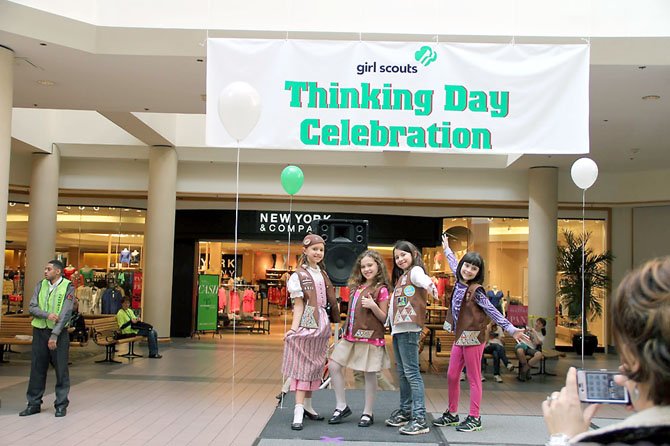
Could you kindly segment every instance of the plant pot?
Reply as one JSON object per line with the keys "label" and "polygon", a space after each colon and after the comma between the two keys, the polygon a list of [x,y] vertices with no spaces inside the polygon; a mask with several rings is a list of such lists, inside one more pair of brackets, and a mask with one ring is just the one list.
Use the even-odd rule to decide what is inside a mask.
{"label": "plant pot", "polygon": [[[596,349],[598,344],[598,339],[596,335],[586,334],[584,340],[584,355],[588,356],[592,356]],[[582,344],[582,338],[581,334],[575,334],[572,338],[572,345],[574,350],[577,354],[581,354]]]}

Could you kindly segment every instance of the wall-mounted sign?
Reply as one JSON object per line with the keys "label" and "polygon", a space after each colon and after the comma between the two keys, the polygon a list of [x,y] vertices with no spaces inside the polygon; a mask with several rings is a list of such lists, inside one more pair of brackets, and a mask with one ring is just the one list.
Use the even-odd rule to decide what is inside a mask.
{"label": "wall-mounted sign", "polygon": [[268,233],[285,234],[289,232],[299,235],[303,235],[307,234],[311,223],[318,220],[325,220],[331,218],[331,214],[319,213],[312,213],[268,211],[261,211],[257,213],[257,232],[262,233]]}
{"label": "wall-mounted sign", "polygon": [[242,147],[380,151],[403,150],[454,153],[533,153],[540,154],[589,152],[589,45],[553,45],[332,41],[241,39],[208,39],[206,141],[210,146],[237,147],[238,143],[225,131],[217,112],[220,92],[233,81],[246,81],[260,93],[262,107],[260,120],[252,132],[238,144]]}
{"label": "wall-mounted sign", "polygon": [[222,273],[221,271],[223,277],[233,277],[242,275],[243,257],[241,254],[238,254],[236,259],[234,254],[223,254],[221,258],[222,266]]}

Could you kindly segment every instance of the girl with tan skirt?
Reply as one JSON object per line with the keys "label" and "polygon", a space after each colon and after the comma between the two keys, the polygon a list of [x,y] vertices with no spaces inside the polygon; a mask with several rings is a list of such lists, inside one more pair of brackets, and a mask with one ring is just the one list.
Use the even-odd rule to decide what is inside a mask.
{"label": "girl with tan skirt", "polygon": [[336,408],[328,424],[337,424],[353,413],[346,402],[343,366],[364,372],[365,378],[365,408],[357,426],[368,427],[374,423],[373,410],[375,396],[377,388],[377,372],[390,367],[390,360],[385,348],[384,329],[390,299],[388,277],[384,263],[379,253],[373,250],[368,250],[361,254],[356,261],[349,283],[353,297],[350,302],[342,339],[336,346],[330,358],[329,365],[330,374],[336,397]]}

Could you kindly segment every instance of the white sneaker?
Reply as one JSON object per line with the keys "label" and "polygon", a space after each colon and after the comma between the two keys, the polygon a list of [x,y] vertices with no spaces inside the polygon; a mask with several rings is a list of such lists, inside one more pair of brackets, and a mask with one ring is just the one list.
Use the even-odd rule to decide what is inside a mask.
{"label": "white sneaker", "polygon": [[461,372],[460,377],[460,381],[465,381],[466,377],[465,373],[463,372]]}
{"label": "white sneaker", "polygon": [[503,381],[500,375],[494,375],[494,378],[497,383],[502,383]]}
{"label": "white sneaker", "polygon": [[511,372],[514,370],[515,366],[510,362],[506,365],[507,369]]}

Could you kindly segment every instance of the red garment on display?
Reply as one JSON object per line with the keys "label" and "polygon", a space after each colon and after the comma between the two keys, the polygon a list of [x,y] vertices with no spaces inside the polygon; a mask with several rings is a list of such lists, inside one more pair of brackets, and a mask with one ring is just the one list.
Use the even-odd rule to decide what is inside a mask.
{"label": "red garment on display", "polygon": [[234,290],[230,290],[230,308],[229,312],[236,313],[240,311],[240,301],[238,292]]}
{"label": "red garment on display", "polygon": [[255,295],[253,290],[249,289],[244,292],[243,297],[243,303],[242,308],[243,312],[248,313],[253,313],[255,310]]}
{"label": "red garment on display", "polygon": [[218,309],[221,310],[225,308],[226,307],[227,295],[225,288],[221,287],[220,286],[218,293]]}
{"label": "red garment on display", "polygon": [[143,277],[143,276],[142,272],[138,271],[133,274],[132,294],[136,297],[140,297],[142,293]]}
{"label": "red garment on display", "polygon": [[339,288],[340,292],[340,297],[342,302],[349,302],[350,300],[350,289],[347,287],[341,287]]}
{"label": "red garment on display", "polygon": [[66,279],[70,280],[70,279],[72,275],[76,270],[75,266],[69,265],[63,269],[63,274]]}
{"label": "red garment on display", "polygon": [[286,306],[287,300],[287,289],[286,287],[282,287],[279,291],[279,299],[278,304],[281,306]]}

